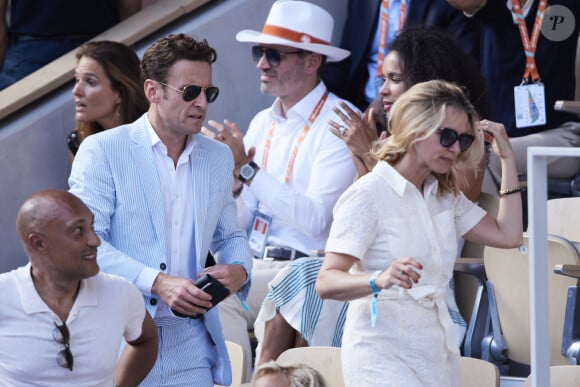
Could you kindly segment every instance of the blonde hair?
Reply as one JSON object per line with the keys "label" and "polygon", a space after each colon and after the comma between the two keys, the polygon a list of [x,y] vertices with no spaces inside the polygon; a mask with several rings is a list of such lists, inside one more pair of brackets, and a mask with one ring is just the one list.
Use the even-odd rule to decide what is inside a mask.
{"label": "blonde hair", "polygon": [[372,150],[372,155],[379,160],[383,160],[392,165],[396,164],[407,152],[412,144],[425,139],[436,133],[446,117],[446,108],[452,106],[462,110],[468,115],[468,128],[467,133],[474,135],[475,139],[469,149],[459,155],[457,161],[448,173],[444,174],[431,173],[439,181],[440,193],[450,192],[458,193],[457,182],[458,170],[472,168],[477,171],[484,153],[484,146],[482,137],[476,130],[476,123],[479,118],[474,108],[460,87],[452,83],[440,80],[434,80],[415,84],[399,97],[393,105],[389,114],[389,126],[390,136],[386,139],[375,143]]}
{"label": "blonde hair", "polygon": [[290,383],[290,387],[326,387],[325,381],[318,371],[306,365],[302,364],[289,365],[287,366],[278,364],[274,360],[261,365],[255,372],[252,381],[253,386],[258,379],[267,375],[278,374],[283,374]]}

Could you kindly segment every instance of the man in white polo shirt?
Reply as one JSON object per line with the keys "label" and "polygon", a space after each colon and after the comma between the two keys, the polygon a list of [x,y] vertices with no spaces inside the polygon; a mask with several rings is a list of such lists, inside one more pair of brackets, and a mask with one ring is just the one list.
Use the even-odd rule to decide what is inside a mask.
{"label": "man in white polo shirt", "polygon": [[[25,266],[0,275],[0,370],[0,385],[13,387],[26,386],[135,386],[144,379],[156,361],[158,338],[154,323],[146,310],[141,294],[135,286],[122,278],[100,272],[96,259],[100,240],[93,228],[93,215],[80,199],[65,191],[49,190],[39,192],[25,201],[17,215],[17,231],[30,262]],[[118,361],[118,356],[123,338],[127,342]]]}

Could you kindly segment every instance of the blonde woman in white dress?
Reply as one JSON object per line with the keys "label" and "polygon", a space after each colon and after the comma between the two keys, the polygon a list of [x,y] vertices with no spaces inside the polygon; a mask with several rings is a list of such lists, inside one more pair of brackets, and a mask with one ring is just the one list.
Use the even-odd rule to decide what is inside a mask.
{"label": "blonde woman in white dress", "polygon": [[[379,161],[372,171],[359,179],[341,196],[334,209],[334,218],[316,288],[321,297],[327,299],[350,300],[342,342],[345,385],[349,387],[386,386],[459,386],[458,360],[459,351],[455,342],[453,324],[446,307],[455,305],[449,286],[457,253],[457,238],[499,247],[512,248],[522,244],[521,197],[512,150],[503,125],[485,120],[479,121],[473,107],[459,87],[445,81],[430,81],[414,85],[397,100],[391,109],[389,125],[392,135],[378,144],[373,153]],[[501,158],[503,174],[498,217],[494,218],[464,196],[457,188],[457,168],[476,167],[484,151],[483,132],[493,135],[493,151]]]}

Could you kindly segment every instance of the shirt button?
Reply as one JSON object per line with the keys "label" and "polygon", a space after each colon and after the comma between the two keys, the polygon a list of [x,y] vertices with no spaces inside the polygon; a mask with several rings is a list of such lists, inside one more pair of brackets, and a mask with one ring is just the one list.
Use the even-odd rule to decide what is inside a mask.
{"label": "shirt button", "polygon": [[160,269],[162,270],[166,270],[166,266],[167,267],[165,263],[161,263],[160,265]]}
{"label": "shirt button", "polygon": [[154,306],[155,305],[157,304],[157,300],[155,298],[151,298],[150,300],[150,304]]}

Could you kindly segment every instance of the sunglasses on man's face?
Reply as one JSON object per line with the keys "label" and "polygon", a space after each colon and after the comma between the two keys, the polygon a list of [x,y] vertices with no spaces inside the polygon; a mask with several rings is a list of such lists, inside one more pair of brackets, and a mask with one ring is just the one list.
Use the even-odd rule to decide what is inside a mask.
{"label": "sunglasses on man's face", "polygon": [[287,55],[305,53],[301,50],[295,51],[283,52],[270,48],[265,48],[258,46],[252,46],[252,57],[257,64],[264,54],[266,57],[266,59],[271,66],[277,66],[281,63],[282,56]]}
{"label": "sunglasses on man's face", "polygon": [[473,142],[475,138],[473,135],[467,133],[459,134],[456,130],[449,128],[439,128],[440,142],[441,147],[449,148],[457,141],[459,141],[460,151],[464,152],[470,147]]}
{"label": "sunglasses on man's face", "polygon": [[217,98],[219,94],[219,88],[215,86],[208,86],[190,85],[186,86],[182,89],[178,89],[163,82],[158,82],[162,85],[170,88],[182,94],[182,97],[185,102],[189,102],[192,101],[198,97],[202,91],[205,93],[208,104],[214,102]]}

